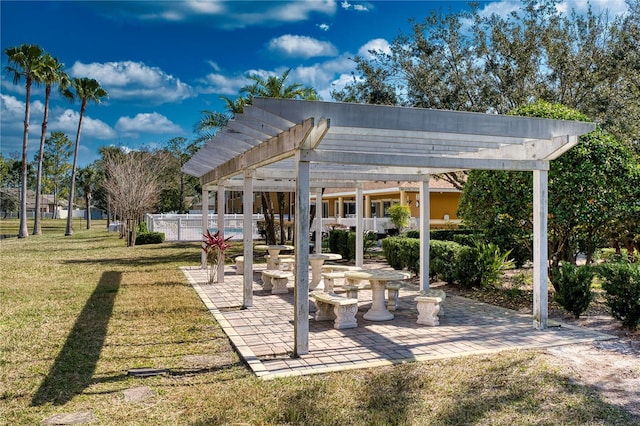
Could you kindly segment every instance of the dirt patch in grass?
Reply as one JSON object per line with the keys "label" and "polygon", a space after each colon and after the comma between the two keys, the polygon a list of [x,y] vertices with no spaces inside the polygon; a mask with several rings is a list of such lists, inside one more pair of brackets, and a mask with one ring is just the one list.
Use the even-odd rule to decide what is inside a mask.
{"label": "dirt patch in grass", "polygon": [[[587,344],[557,346],[546,351],[548,362],[560,368],[577,383],[585,384],[593,388],[609,403],[620,406],[634,415],[640,425],[640,329],[632,330],[622,327],[621,322],[612,317],[606,305],[602,290],[594,290],[595,297],[588,310],[577,319],[571,314],[567,312],[553,300],[553,289],[551,286],[549,298],[549,320],[578,327],[584,327],[618,337],[618,339],[599,341]],[[510,270],[504,277],[503,283],[498,288],[466,289],[440,282],[431,285],[446,290],[446,292],[525,313],[532,313],[533,299],[531,269]]]}

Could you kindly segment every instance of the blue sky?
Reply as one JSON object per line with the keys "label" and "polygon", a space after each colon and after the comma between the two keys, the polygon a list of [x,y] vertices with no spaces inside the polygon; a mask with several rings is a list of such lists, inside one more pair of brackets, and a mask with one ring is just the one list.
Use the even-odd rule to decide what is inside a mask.
{"label": "blue sky", "polygon": [[[110,95],[101,105],[88,105],[82,132],[79,165],[84,166],[98,158],[98,148],[105,145],[123,146],[134,149],[144,146],[157,147],[177,136],[193,138],[193,128],[202,110],[225,111],[220,95],[236,99],[240,88],[248,83],[247,74],[278,75],[290,68],[289,83],[299,83],[316,88],[324,100],[330,100],[330,90],[341,87],[352,78],[353,55],[366,55],[369,49],[386,49],[397,35],[411,33],[410,19],[423,20],[432,10],[455,11],[467,7],[467,2],[457,1],[142,1],[49,1],[45,2],[0,0],[0,39],[3,69],[7,64],[4,49],[24,43],[37,44],[64,63],[67,73],[73,77],[90,77],[98,80]],[[6,158],[21,153],[24,113],[24,84],[15,85],[3,71],[0,88],[0,151]],[[48,131],[64,131],[73,141],[77,126],[79,105],[70,103],[56,94],[52,97]],[[44,89],[35,87],[32,94],[29,146],[29,161],[38,149],[43,109]],[[505,14],[520,7],[520,1],[480,1],[482,12]],[[597,0],[590,2],[595,9],[608,8],[613,14],[627,10],[623,0]],[[587,1],[567,0],[559,6],[564,9],[586,10]]]}

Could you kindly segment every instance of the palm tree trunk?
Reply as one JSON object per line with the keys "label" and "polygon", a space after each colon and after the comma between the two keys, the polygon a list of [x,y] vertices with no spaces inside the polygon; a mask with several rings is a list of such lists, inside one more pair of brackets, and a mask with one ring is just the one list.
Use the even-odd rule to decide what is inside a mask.
{"label": "palm tree trunk", "polygon": [[79,120],[75,143],[74,156],[72,167],[71,181],[71,185],[70,189],[68,207],[68,214],[65,233],[65,236],[69,236],[73,234],[72,223],[72,214],[73,202],[75,191],[75,184],[77,164],[77,160],[79,148],[80,137],[83,118],[86,108],[87,101],[83,99],[81,107]]}
{"label": "palm tree trunk", "polygon": [[91,192],[87,192],[85,188],[85,194],[86,210],[87,214],[86,223],[86,229],[89,230],[91,229],[91,206],[92,196]]}
{"label": "palm tree trunk", "polygon": [[42,174],[44,147],[48,122],[48,116],[49,102],[51,90],[51,85],[47,84],[45,91],[45,99],[44,114],[41,133],[40,144],[38,155],[38,159],[37,178],[35,196],[36,197],[35,204],[35,213],[33,235],[40,235],[41,233],[40,214]]}
{"label": "palm tree trunk", "polygon": [[27,167],[28,165],[27,160],[28,138],[30,107],[30,93],[32,82],[32,76],[26,76],[26,100],[23,139],[22,164],[22,179],[21,192],[20,221],[18,238],[24,238],[28,237],[27,220]]}

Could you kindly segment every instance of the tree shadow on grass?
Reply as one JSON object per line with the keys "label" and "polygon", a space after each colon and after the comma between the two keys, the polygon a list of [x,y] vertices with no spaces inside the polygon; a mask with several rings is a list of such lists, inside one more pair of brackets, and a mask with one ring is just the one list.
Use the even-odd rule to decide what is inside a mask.
{"label": "tree shadow on grass", "polygon": [[92,377],[95,371],[106,336],[108,324],[113,308],[115,299],[121,283],[121,273],[113,271],[106,271],[102,275],[96,287],[84,306],[54,363],[32,399],[32,406],[38,406],[50,402],[56,405],[62,405],[66,403],[92,383]]}

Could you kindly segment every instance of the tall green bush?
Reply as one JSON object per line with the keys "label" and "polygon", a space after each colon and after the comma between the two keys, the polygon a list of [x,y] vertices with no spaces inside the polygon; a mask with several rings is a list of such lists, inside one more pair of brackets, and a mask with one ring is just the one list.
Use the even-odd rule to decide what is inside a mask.
{"label": "tall green bush", "polygon": [[[416,274],[420,274],[420,240],[401,236],[399,237],[388,237],[382,240],[382,246],[383,252],[390,266],[398,270],[406,269]],[[430,266],[429,276],[432,277],[438,276],[442,279],[448,279],[450,275],[450,260],[454,251],[460,246],[455,243],[439,241],[430,241]]]}
{"label": "tall green bush", "polygon": [[593,298],[593,294],[591,287],[594,275],[593,269],[589,266],[578,267],[568,262],[564,262],[558,267],[552,269],[550,278],[556,291],[554,298],[564,309],[573,314],[576,319],[587,310]]}
{"label": "tall green bush", "polygon": [[605,296],[606,304],[611,310],[612,315],[617,319],[622,321],[623,325],[633,329],[637,328],[640,321],[640,264],[637,263],[633,264],[620,262],[622,263],[607,263],[599,266],[598,273],[603,279],[602,288],[606,291]]}
{"label": "tall green bush", "polygon": [[478,243],[474,247],[462,246],[458,252],[454,260],[454,279],[459,285],[470,288],[484,286],[490,286],[496,284],[505,270],[513,267],[513,262],[508,259],[511,251],[501,252],[499,247],[494,244]]}
{"label": "tall green bush", "polygon": [[389,219],[393,224],[400,232],[409,225],[411,217],[411,211],[409,206],[398,204],[394,204],[388,208]]}
{"label": "tall green bush", "polygon": [[[341,255],[344,260],[350,260],[355,259],[356,241],[356,233],[344,230],[335,229],[329,232],[329,250],[333,253],[337,253]],[[365,232],[363,238],[363,249],[365,253],[375,245],[376,241],[376,234],[371,232]]]}

